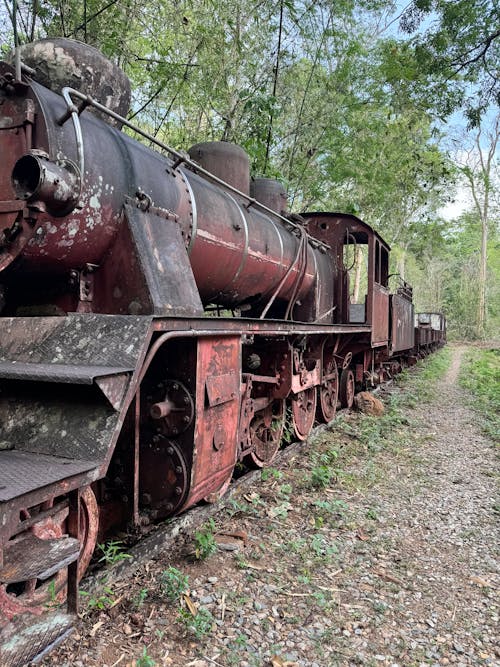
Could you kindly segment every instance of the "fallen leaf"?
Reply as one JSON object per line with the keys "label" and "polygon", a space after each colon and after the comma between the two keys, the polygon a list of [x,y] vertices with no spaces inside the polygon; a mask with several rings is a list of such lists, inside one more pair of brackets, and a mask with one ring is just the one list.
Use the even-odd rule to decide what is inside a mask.
{"label": "fallen leaf", "polygon": [[93,638],[99,629],[104,623],[103,621],[97,621],[99,622],[95,623],[90,632],[90,636]]}
{"label": "fallen leaf", "polygon": [[398,585],[403,586],[403,582],[401,580],[394,576],[390,574],[383,571],[375,571],[375,574],[384,580]]}
{"label": "fallen leaf", "polygon": [[237,539],[241,539],[245,545],[247,545],[246,544],[248,540],[248,535],[246,531],[242,530],[236,530],[238,531],[225,532],[221,532],[217,534],[236,538]]}
{"label": "fallen leaf", "polygon": [[271,666],[274,667],[284,667],[284,662],[279,656],[275,655],[271,657]]}
{"label": "fallen leaf", "polygon": [[192,601],[189,595],[185,594],[184,593],[183,598],[184,600],[188,609],[194,618],[196,616],[198,612],[196,607]]}
{"label": "fallen leaf", "polygon": [[362,529],[364,528],[359,527],[357,531],[357,536],[359,540],[364,541],[368,541],[370,538],[368,534]]}
{"label": "fallen leaf", "polygon": [[477,584],[478,586],[490,588],[491,587],[491,583],[484,579],[480,577],[476,576],[472,576],[470,580],[472,581],[470,582]]}

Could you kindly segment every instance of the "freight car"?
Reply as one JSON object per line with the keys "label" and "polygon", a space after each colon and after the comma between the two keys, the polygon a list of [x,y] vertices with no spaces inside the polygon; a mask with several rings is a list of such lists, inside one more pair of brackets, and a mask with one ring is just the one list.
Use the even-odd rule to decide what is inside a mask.
{"label": "freight car", "polygon": [[[440,339],[423,340],[423,318],[415,329],[411,287],[402,281],[392,293],[389,287],[389,246],[369,225],[353,215],[322,212],[288,215],[283,187],[268,179],[250,180],[248,158],[242,149],[226,143],[198,144],[185,156],[137,129],[156,149],[149,148],[118,129],[127,120],[85,93],[69,87],[55,92],[3,62],[0,66],[0,556],[0,664],[18,666],[37,658],[69,633],[77,606],[78,582],[88,565],[97,541],[119,525],[135,529],[188,508],[199,501],[214,501],[226,491],[236,462],[267,466],[278,452],[288,411],[297,438],[306,439],[315,420],[332,421],[338,402],[350,407],[356,390],[385,380],[431,345],[443,343],[444,321],[440,323]],[[99,57],[91,48],[64,40],[42,42],[42,47],[78,64],[80,73],[95,70]],[[352,256],[359,251],[365,259],[364,296],[352,303]],[[47,612],[47,601],[67,599],[67,612]]]}

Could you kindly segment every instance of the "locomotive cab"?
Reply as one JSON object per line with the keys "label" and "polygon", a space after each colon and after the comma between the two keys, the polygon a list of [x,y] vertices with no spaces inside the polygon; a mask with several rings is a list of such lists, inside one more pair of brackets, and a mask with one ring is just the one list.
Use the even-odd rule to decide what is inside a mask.
{"label": "locomotive cab", "polygon": [[339,277],[336,287],[336,301],[335,324],[363,324],[372,325],[372,344],[377,345],[388,344],[388,327],[386,313],[389,300],[389,245],[367,224],[353,215],[337,213],[318,213],[306,213],[309,233],[330,246],[334,252]]}

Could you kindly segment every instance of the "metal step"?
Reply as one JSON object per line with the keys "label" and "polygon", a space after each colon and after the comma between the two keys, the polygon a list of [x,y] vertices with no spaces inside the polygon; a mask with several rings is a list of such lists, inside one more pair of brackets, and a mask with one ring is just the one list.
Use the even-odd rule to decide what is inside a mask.
{"label": "metal step", "polygon": [[37,664],[52,650],[71,634],[76,619],[74,615],[60,612],[56,612],[37,617],[31,614],[25,614],[9,624],[0,631],[0,666],[5,667],[22,667]]}
{"label": "metal step", "polygon": [[32,534],[26,534],[17,539],[7,543],[4,549],[4,563],[0,573],[0,583],[10,584],[33,579],[46,579],[71,563],[77,560],[80,548],[79,540],[66,536],[56,539],[43,540]]}

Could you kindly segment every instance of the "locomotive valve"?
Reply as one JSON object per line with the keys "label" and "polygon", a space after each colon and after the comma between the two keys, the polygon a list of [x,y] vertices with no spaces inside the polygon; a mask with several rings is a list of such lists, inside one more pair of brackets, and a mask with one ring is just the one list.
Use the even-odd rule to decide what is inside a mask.
{"label": "locomotive valve", "polygon": [[12,181],[16,194],[19,199],[27,200],[34,206],[55,216],[63,216],[72,211],[78,201],[79,195],[79,180],[76,166],[68,160],[63,166],[34,154],[26,154],[15,162],[12,174]]}
{"label": "locomotive valve", "polygon": [[167,399],[167,400],[153,404],[150,410],[150,414],[152,418],[158,420],[167,417],[172,411],[179,410],[179,408],[176,408],[174,403]]}

